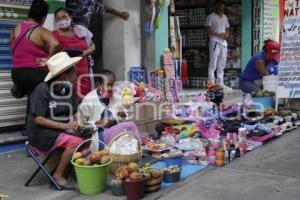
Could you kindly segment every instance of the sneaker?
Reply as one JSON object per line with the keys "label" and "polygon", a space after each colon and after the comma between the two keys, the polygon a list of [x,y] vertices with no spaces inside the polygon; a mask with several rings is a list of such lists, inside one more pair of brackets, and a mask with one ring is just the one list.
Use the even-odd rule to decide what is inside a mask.
{"label": "sneaker", "polygon": [[226,91],[230,90],[234,90],[233,89],[223,84],[220,85],[225,91],[228,90]]}

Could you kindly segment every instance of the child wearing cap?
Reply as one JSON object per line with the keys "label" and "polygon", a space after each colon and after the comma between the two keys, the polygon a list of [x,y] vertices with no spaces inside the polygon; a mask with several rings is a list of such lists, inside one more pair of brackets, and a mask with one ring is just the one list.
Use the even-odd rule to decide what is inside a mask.
{"label": "child wearing cap", "polygon": [[245,68],[240,77],[240,89],[245,93],[259,92],[261,89],[254,81],[261,80],[263,76],[272,75],[278,75],[278,65],[280,53],[280,45],[276,41],[269,39],[270,40],[265,40],[264,43],[263,50],[258,53],[251,58],[247,64]]}

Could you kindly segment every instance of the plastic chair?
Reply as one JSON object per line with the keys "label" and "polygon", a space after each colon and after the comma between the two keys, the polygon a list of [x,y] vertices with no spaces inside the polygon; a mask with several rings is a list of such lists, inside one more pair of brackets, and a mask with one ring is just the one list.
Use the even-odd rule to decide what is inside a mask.
{"label": "plastic chair", "polygon": [[57,149],[55,149],[49,152],[44,160],[42,161],[37,157],[41,155],[39,152],[41,151],[37,149],[37,148],[30,145],[28,141],[25,142],[26,148],[26,150],[28,154],[28,156],[32,158],[38,166],[38,167],[28,180],[26,181],[25,186],[27,187],[38,173],[41,169],[43,171],[48,178],[51,184],[58,190],[62,190],[63,188],[55,181],[51,175],[54,171],[56,168],[51,172],[50,172],[44,167],[47,162],[51,157]]}

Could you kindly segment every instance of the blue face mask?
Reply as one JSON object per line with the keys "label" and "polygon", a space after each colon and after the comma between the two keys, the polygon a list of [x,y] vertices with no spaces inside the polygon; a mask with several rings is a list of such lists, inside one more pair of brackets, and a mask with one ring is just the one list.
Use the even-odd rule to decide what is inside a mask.
{"label": "blue face mask", "polygon": [[91,0],[79,0],[80,4],[84,6],[88,4]]}

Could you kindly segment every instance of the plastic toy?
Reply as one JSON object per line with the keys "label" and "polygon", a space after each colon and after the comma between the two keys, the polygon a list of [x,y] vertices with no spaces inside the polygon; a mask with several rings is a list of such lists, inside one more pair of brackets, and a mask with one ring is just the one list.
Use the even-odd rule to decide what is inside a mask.
{"label": "plastic toy", "polygon": [[129,73],[130,77],[130,81],[136,84],[137,85],[138,85],[143,82],[143,83],[147,83],[147,78],[146,71],[144,67],[131,67]]}
{"label": "plastic toy", "polygon": [[123,87],[122,94],[122,103],[125,105],[129,105],[134,103],[133,97],[132,94],[132,89],[129,87],[125,87],[124,89]]}
{"label": "plastic toy", "polygon": [[156,11],[156,0],[150,0],[149,9],[150,10],[148,20],[145,25],[145,32],[147,33],[151,33],[153,31],[154,21],[155,23]]}

